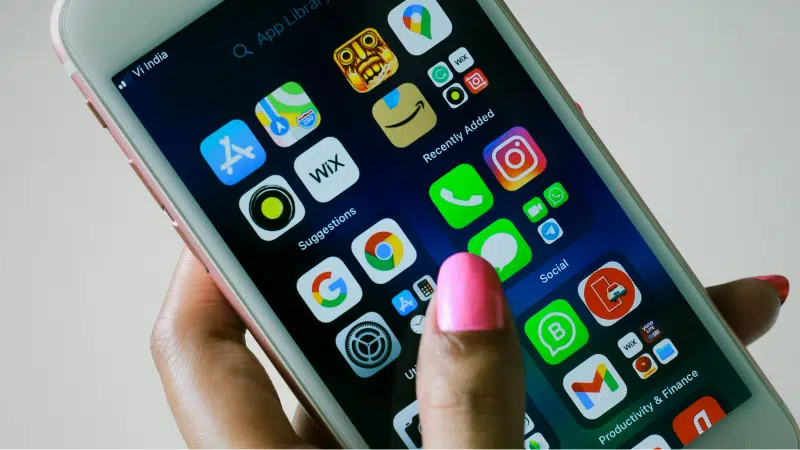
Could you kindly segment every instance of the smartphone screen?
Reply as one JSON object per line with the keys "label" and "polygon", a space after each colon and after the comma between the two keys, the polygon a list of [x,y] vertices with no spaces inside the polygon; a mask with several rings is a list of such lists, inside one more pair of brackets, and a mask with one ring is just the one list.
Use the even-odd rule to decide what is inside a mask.
{"label": "smartphone screen", "polygon": [[155,142],[370,447],[420,447],[422,436],[415,397],[416,357],[426,308],[435,292],[438,267],[450,255],[465,250],[483,257],[497,268],[515,317],[525,360],[527,388],[524,447],[681,447],[750,398],[751,394],[706,330],[477,0],[284,0],[267,1],[227,0],[118,73],[112,80]]}

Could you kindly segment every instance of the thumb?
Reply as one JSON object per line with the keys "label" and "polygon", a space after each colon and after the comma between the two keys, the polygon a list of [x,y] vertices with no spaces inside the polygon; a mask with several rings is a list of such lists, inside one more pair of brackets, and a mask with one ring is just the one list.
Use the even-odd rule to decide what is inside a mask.
{"label": "thumb", "polygon": [[523,439],[524,406],[525,402],[524,375],[519,340],[510,311],[506,303],[501,283],[494,268],[481,258],[464,252],[449,258],[440,269],[436,298],[430,306],[419,350],[417,389],[424,448],[518,448]]}

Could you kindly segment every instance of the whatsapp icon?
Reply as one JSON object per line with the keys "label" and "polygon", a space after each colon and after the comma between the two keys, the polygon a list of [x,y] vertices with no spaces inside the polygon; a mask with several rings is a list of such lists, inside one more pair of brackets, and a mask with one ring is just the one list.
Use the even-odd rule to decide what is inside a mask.
{"label": "whatsapp icon", "polygon": [[436,87],[442,87],[448,83],[453,80],[454,75],[448,66],[446,62],[440,62],[432,67],[428,72],[430,78]]}
{"label": "whatsapp icon", "polygon": [[588,330],[569,303],[562,298],[551,303],[532,317],[525,323],[524,330],[526,335],[543,359],[550,365],[556,365],[562,362],[581,348],[588,342]]}

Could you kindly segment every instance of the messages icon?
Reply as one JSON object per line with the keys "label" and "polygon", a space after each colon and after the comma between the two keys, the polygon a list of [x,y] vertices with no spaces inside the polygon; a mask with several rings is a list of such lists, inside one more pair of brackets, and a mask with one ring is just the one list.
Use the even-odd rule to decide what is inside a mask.
{"label": "messages icon", "polygon": [[551,303],[532,317],[525,323],[524,330],[526,335],[542,357],[549,365],[556,365],[562,362],[579,350],[588,342],[588,330],[569,303],[562,298]]}
{"label": "messages icon", "polygon": [[528,265],[532,259],[532,252],[530,246],[526,243],[521,234],[513,223],[507,219],[500,219],[471,239],[468,244],[468,251],[485,259],[497,270],[500,280],[505,281]]}

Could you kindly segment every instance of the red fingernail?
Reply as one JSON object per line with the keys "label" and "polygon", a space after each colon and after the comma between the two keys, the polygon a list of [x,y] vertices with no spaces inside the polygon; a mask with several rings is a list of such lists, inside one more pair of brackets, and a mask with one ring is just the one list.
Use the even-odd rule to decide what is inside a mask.
{"label": "red fingernail", "polygon": [[460,253],[451,257],[444,262],[439,272],[436,303],[438,329],[446,332],[483,331],[503,329],[505,324],[502,285],[494,268],[482,258],[468,253]]}
{"label": "red fingernail", "polygon": [[790,282],[786,277],[778,275],[770,275],[766,276],[753,277],[753,278],[770,284],[777,292],[779,296],[782,305],[787,300],[790,290]]}

